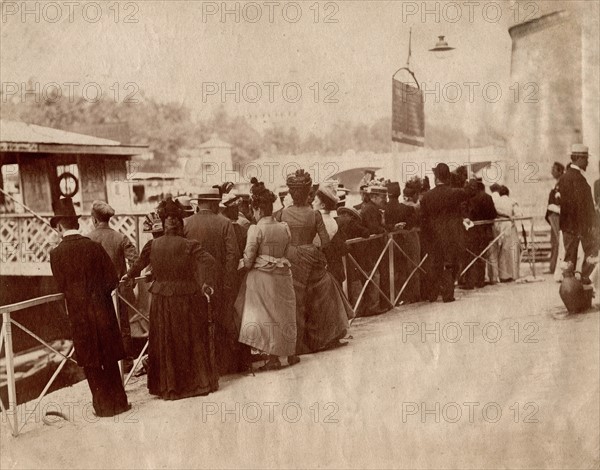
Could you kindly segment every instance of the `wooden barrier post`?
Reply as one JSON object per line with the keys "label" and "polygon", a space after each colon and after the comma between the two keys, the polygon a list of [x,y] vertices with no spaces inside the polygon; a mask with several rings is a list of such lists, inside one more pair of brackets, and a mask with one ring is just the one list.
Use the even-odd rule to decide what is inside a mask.
{"label": "wooden barrier post", "polygon": [[[388,235],[390,241],[389,246],[389,250],[388,254],[389,258],[388,262],[389,272],[389,283],[390,299],[395,299],[395,277],[394,254],[394,247],[393,232]],[[395,306],[395,301],[392,307],[393,309]]]}
{"label": "wooden barrier post", "polygon": [[14,367],[14,357],[12,339],[12,334],[10,312],[3,312],[3,325],[4,337],[5,355],[7,374],[8,400],[9,398],[8,409],[8,415],[12,414],[13,419],[12,428],[12,435],[16,437],[19,432],[19,428],[17,408],[17,401],[15,380]]}

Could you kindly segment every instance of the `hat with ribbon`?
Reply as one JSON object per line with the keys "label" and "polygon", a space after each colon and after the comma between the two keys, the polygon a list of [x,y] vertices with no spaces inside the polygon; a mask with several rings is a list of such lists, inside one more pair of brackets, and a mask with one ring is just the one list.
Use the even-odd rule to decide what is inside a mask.
{"label": "hat with ribbon", "polygon": [[221,201],[219,205],[222,208],[226,208],[230,207],[234,205],[237,205],[241,198],[236,194],[232,192],[227,193],[223,194]]}
{"label": "hat with ribbon", "polygon": [[386,186],[372,185],[370,185],[365,188],[364,192],[367,194],[372,195],[379,195],[386,196],[388,192]]}
{"label": "hat with ribbon", "polygon": [[156,212],[152,212],[146,215],[143,224],[143,233],[155,233],[164,232],[162,222],[160,218]]}
{"label": "hat with ribbon", "polygon": [[201,187],[196,198],[191,198],[190,201],[221,201],[221,196],[220,191],[218,187]]}
{"label": "hat with ribbon", "polygon": [[76,214],[72,199],[69,197],[65,198],[61,198],[52,204],[53,210],[55,215],[50,220],[50,224],[52,228],[56,228],[60,220],[66,218],[77,219],[81,216]]}
{"label": "hat with ribbon", "polygon": [[589,156],[589,150],[588,146],[581,144],[573,144],[571,147],[571,156]]}

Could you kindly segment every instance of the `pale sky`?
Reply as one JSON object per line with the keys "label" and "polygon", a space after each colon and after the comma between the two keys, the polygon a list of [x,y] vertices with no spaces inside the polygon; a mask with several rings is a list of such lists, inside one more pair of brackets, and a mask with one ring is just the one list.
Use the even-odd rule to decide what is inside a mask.
{"label": "pale sky", "polygon": [[[123,2],[119,4],[119,19],[115,21],[115,2],[101,2],[100,21],[90,22],[98,12],[84,1],[73,7],[73,17],[69,19],[69,6],[64,2],[55,2],[62,10],[39,7],[39,23],[33,14],[22,18],[22,2],[3,2],[1,76],[3,87],[10,82],[20,83],[32,77],[42,85],[55,82],[98,83],[104,94],[112,95],[111,84],[118,83],[121,101],[132,88],[124,88],[131,81],[148,95],[161,101],[175,101],[189,106],[196,116],[205,117],[223,101],[220,94],[203,96],[216,83],[234,89],[237,82],[241,88],[252,82],[259,83],[262,96],[258,103],[236,102],[233,95],[226,95],[226,107],[233,114],[258,114],[266,112],[296,113],[301,124],[318,130],[337,119],[370,122],[374,119],[391,114],[391,74],[406,63],[409,29],[413,29],[411,67],[419,80],[432,91],[439,82],[439,90],[426,98],[426,119],[437,124],[448,122],[474,133],[482,119],[494,119],[510,95],[510,62],[511,42],[508,30],[518,12],[505,1],[499,22],[492,21],[497,12],[487,1],[473,7],[473,21],[469,17],[469,6],[459,2],[461,16],[452,24],[458,10],[444,2],[402,2],[396,1],[342,2],[321,2],[316,10],[314,1],[298,2],[302,16],[296,23],[286,21],[283,8],[291,20],[298,10],[288,2],[275,2],[272,23],[269,17],[269,2],[257,2],[250,6],[239,2],[240,21],[236,24],[234,14],[221,18],[221,2],[179,1]],[[428,51],[442,33],[456,50],[443,59]],[[487,103],[481,88],[491,82],[500,84],[503,97],[495,104]],[[287,102],[282,95],[283,84],[296,82],[302,91],[302,98],[296,103]],[[521,20],[555,7],[557,2],[536,2],[534,11],[520,7],[518,13]],[[462,97],[457,103],[445,103],[443,90],[451,81],[459,84]],[[274,82],[274,103],[270,104],[266,82]],[[469,89],[464,82],[475,82],[473,103],[469,103]],[[338,103],[324,103],[327,93],[334,91]],[[421,17],[423,5],[434,12],[437,5],[439,13]],[[257,5],[263,15],[257,23],[248,22],[258,12]],[[247,86],[248,97],[254,100],[256,87]],[[315,83],[319,83],[320,94],[315,104]],[[338,23],[324,23],[327,13]],[[45,2],[30,2],[31,11]],[[205,13],[212,8],[220,9],[214,16]],[[127,14],[138,23],[124,23]],[[295,97],[295,88],[288,88],[288,97]],[[237,2],[228,2],[228,7],[235,10]],[[61,21],[50,23],[58,13]]]}

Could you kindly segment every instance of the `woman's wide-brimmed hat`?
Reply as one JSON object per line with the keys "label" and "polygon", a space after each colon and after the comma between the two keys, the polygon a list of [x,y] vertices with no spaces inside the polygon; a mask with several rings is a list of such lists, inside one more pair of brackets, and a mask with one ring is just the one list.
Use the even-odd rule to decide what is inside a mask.
{"label": "woman's wide-brimmed hat", "polygon": [[52,228],[56,228],[60,220],[66,218],[77,219],[81,216],[76,214],[72,199],[69,197],[65,198],[61,198],[52,204],[55,216],[50,219],[50,224]]}
{"label": "woman's wide-brimmed hat", "polygon": [[341,216],[345,214],[351,218],[354,219],[359,222],[362,223],[362,217],[359,211],[351,207],[341,207],[337,209],[337,212],[340,217]]}
{"label": "woman's wide-brimmed hat", "polygon": [[197,198],[191,198],[190,201],[221,201],[221,195],[219,189],[214,187],[204,187],[200,189]]}
{"label": "woman's wide-brimmed hat", "polygon": [[333,183],[321,183],[318,187],[317,192],[317,196],[323,196],[330,200],[336,204],[340,201],[336,193],[336,190]]}
{"label": "woman's wide-brimmed hat", "polygon": [[191,204],[191,200],[189,196],[185,195],[175,197],[175,201],[179,202],[183,208],[183,209],[188,217],[194,214],[195,212],[194,208]]}

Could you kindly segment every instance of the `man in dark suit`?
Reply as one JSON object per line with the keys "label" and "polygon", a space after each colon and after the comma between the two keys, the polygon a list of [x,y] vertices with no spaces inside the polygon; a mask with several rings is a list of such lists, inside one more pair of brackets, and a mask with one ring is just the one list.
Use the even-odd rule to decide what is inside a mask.
{"label": "man in dark suit", "polygon": [[[485,188],[482,182],[477,180],[470,180],[468,184],[468,192],[470,196],[468,203],[468,217],[473,221],[480,221],[493,220],[498,216],[495,207],[492,197],[485,192]],[[467,249],[466,260],[469,264],[477,254],[480,257],[482,252],[494,238],[492,225],[491,223],[471,227],[467,232],[466,241]],[[484,259],[478,258],[465,275],[465,289],[482,288],[485,284],[485,273],[486,263]]]}
{"label": "man in dark suit", "polygon": [[429,284],[427,292],[429,302],[435,302],[441,292],[444,303],[454,301],[454,279],[453,274],[459,259],[462,220],[461,205],[465,198],[464,191],[450,187],[450,171],[448,165],[440,163],[434,169],[436,187],[423,194],[421,201],[421,225],[422,235],[425,239],[425,245],[431,260],[430,270],[428,274]]}
{"label": "man in dark suit", "polygon": [[51,218],[51,225],[58,231],[62,238],[60,244],[50,252],[50,261],[52,272],[60,290],[64,293],[66,301],[77,362],[84,370],[93,398],[93,405],[96,415],[100,417],[113,416],[128,410],[129,406],[122,382],[118,363],[125,355],[117,320],[111,297],[111,291],[118,286],[118,277],[114,266],[109,256],[100,244],[82,236],[77,232],[79,225],[71,199],[67,198],[58,201],[54,206],[55,217]]}
{"label": "man in dark suit", "polygon": [[565,262],[573,263],[573,270],[577,264],[577,255],[580,242],[584,252],[584,260],[581,275],[582,283],[591,284],[589,277],[595,266],[587,260],[591,256],[597,256],[598,252],[597,238],[595,234],[597,222],[591,188],[583,174],[587,168],[589,156],[587,146],[580,144],[573,144],[571,154],[571,165],[559,180],[558,187],[561,201],[560,218],[560,228],[563,233],[565,252]]}
{"label": "man in dark suit", "polygon": [[199,241],[215,260],[215,270],[214,274],[215,290],[211,303],[215,311],[216,329],[217,357],[221,374],[246,371],[248,364],[241,358],[242,352],[239,348],[244,347],[238,341],[238,333],[234,316],[233,304],[237,295],[234,288],[236,284],[238,262],[240,258],[235,231],[232,222],[224,216],[218,213],[221,197],[219,189],[214,187],[201,189],[197,199],[191,199],[198,201],[198,212],[192,216],[184,219],[184,236],[189,239]]}
{"label": "man in dark suit", "polygon": [[[115,211],[107,202],[97,200],[92,203],[91,213],[94,229],[86,235],[91,240],[101,244],[111,259],[120,279],[127,273],[127,262],[131,266],[137,260],[138,252],[135,246],[127,236],[113,229],[108,225]],[[126,302],[119,298],[119,319],[121,332],[127,358],[123,363],[125,372],[129,372],[133,366],[131,335],[129,308]],[[119,292],[131,305],[135,304],[135,296],[131,286],[119,286]]]}

